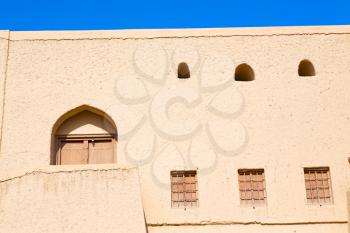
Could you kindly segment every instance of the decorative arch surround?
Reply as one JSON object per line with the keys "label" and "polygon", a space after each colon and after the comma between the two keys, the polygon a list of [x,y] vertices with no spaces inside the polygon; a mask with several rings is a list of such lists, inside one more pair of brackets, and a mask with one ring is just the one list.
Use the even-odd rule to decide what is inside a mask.
{"label": "decorative arch surround", "polygon": [[255,76],[254,71],[248,64],[245,63],[238,65],[235,71],[235,80],[238,81],[251,81],[255,80]]}
{"label": "decorative arch surround", "polygon": [[107,114],[100,110],[86,105],[83,105],[68,112],[63,115],[57,120],[52,129],[51,152],[51,165],[78,164],[116,163],[116,156],[115,156],[117,140],[117,129],[112,119]]}
{"label": "decorative arch surround", "polygon": [[299,63],[298,72],[299,76],[303,77],[314,76],[316,75],[316,72],[314,66],[310,60],[304,59]]}
{"label": "decorative arch surround", "polygon": [[187,64],[188,63],[182,62],[178,65],[178,78],[181,79],[186,79],[190,78],[190,70]]}

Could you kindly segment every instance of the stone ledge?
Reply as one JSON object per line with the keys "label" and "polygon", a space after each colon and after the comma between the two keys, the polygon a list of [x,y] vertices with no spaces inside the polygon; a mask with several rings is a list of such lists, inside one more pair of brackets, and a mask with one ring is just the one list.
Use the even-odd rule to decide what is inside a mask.
{"label": "stone ledge", "polygon": [[267,27],[235,28],[213,28],[191,29],[167,29],[133,30],[109,30],[73,31],[20,31],[10,32],[10,39],[14,41],[21,40],[77,40],[100,39],[141,39],[164,38],[169,38],[204,37],[220,37],[243,36],[268,36],[291,35],[336,34],[350,34],[350,25],[345,25],[343,26],[313,26],[277,27]]}

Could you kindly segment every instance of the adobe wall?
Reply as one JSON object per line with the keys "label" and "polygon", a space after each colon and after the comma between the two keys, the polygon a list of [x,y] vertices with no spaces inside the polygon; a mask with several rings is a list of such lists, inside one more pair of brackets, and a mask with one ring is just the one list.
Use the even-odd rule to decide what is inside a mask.
{"label": "adobe wall", "polygon": [[348,229],[350,233],[350,191],[348,191],[347,194],[347,200],[348,214],[348,219],[349,217],[348,224]]}
{"label": "adobe wall", "polygon": [[[322,232],[344,232],[348,222],[348,211],[346,205],[346,192],[350,186],[350,177],[348,164],[350,132],[350,97],[349,93],[350,75],[350,27],[339,27],[177,30],[143,31],[59,32],[11,32],[10,50],[8,62],[4,123],[0,163],[1,174],[13,170],[32,169],[50,164],[51,133],[53,125],[66,112],[83,105],[95,107],[107,113],[114,121],[118,129],[117,164],[139,166],[144,210],[151,232],[181,232],[188,228],[178,226],[190,224],[201,233],[211,228],[219,231],[239,229],[252,222],[262,222],[264,226],[248,226],[246,231],[279,229],[288,232],[292,229],[309,232],[316,227]],[[170,203],[169,170],[198,168],[199,207],[195,209],[172,209]],[[255,208],[240,205],[236,170],[240,168],[265,168],[268,205]],[[334,204],[321,206],[306,204],[303,167],[330,166]],[[244,62],[249,64],[255,71],[255,82],[234,82],[234,68]],[[303,59],[309,59],[315,65],[317,76],[300,78],[297,72],[298,64]],[[191,79],[177,80],[177,64],[184,61],[190,65]],[[212,226],[216,221],[222,225]]]}
{"label": "adobe wall", "polygon": [[98,232],[111,233],[146,233],[137,168],[121,168],[114,165],[95,165],[93,166],[75,166],[51,167],[19,174],[13,177],[1,178],[0,189],[0,231],[15,233],[40,233],[45,232],[56,233],[94,233]]}

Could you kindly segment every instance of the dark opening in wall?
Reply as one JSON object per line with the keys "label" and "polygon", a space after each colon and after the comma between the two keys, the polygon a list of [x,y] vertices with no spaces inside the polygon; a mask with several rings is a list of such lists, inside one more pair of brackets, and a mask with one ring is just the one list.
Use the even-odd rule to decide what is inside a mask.
{"label": "dark opening in wall", "polygon": [[309,60],[302,60],[299,65],[298,72],[299,76],[304,76],[302,77],[309,76],[315,76],[316,73],[313,65]]}
{"label": "dark opening in wall", "polygon": [[191,78],[190,77],[190,71],[188,65],[185,63],[183,62],[179,64],[178,67],[178,78],[183,79]]}
{"label": "dark opening in wall", "polygon": [[255,75],[253,70],[248,64],[244,63],[238,66],[235,71],[235,80],[238,81],[253,81],[255,79]]}

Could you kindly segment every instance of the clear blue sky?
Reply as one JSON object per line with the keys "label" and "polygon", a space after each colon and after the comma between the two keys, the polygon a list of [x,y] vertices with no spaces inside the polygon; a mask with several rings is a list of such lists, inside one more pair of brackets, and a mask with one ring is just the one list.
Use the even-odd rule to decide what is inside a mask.
{"label": "clear blue sky", "polygon": [[218,27],[265,26],[310,25],[333,25],[350,24],[350,0],[302,0],[243,0],[209,1],[205,0],[199,1],[191,0],[183,1],[168,0],[158,1],[148,0],[140,1],[100,0],[96,1],[86,0],[0,0],[0,29],[21,30],[54,30],[119,29],[164,28],[183,28]]}

